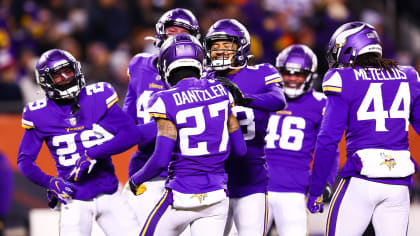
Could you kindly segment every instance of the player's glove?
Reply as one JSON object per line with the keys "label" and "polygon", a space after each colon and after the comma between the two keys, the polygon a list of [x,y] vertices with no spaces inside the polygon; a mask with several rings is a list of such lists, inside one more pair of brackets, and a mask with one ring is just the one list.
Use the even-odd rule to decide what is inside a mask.
{"label": "player's glove", "polygon": [[332,187],[328,182],[323,191],[323,196],[322,194],[323,200],[324,203],[328,203],[331,199],[333,195],[333,191]]}
{"label": "player's glove", "polygon": [[323,211],[323,199],[321,194],[321,196],[317,196],[309,195],[308,201],[307,202],[307,206],[308,210],[312,213],[320,212],[321,214]]}
{"label": "player's glove", "polygon": [[85,151],[84,155],[81,156],[76,162],[75,166],[67,178],[67,180],[73,181],[76,182],[80,179],[83,173],[87,172],[88,175],[92,170],[95,164],[96,164],[96,160],[89,157]]}
{"label": "player's glove", "polygon": [[71,183],[61,178],[53,177],[50,181],[49,185],[49,189],[47,191],[47,195],[49,199],[49,203],[48,205],[53,208],[55,207],[55,206],[58,202],[59,199],[62,203],[67,204],[67,201],[71,200],[75,193],[75,186]]}
{"label": "player's glove", "polygon": [[133,194],[137,196],[143,194],[147,189],[145,185],[144,184],[136,185],[133,180],[133,179],[130,178],[129,183],[130,189]]}
{"label": "player's glove", "polygon": [[229,90],[233,97],[236,104],[240,106],[246,106],[251,102],[253,101],[253,98],[245,98],[244,95],[238,86],[238,85],[233,82],[229,79],[224,77],[217,77],[216,80],[220,82],[223,86]]}

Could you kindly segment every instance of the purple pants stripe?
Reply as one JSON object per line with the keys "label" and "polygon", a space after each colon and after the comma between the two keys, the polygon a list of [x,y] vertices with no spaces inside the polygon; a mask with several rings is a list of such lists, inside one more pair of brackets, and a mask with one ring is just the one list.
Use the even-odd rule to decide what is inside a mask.
{"label": "purple pants stripe", "polygon": [[263,236],[267,234],[267,230],[268,218],[268,198],[266,193],[265,195],[265,206],[264,221],[264,229]]}
{"label": "purple pants stripe", "polygon": [[343,198],[349,184],[350,180],[351,179],[342,179],[331,202],[331,204],[328,215],[326,229],[326,236],[334,236],[336,227],[338,212]]}
{"label": "purple pants stripe", "polygon": [[149,215],[144,226],[143,227],[139,236],[153,236],[154,232],[159,221],[162,216],[168,207],[168,206],[172,204],[173,197],[172,196],[172,191],[171,191],[167,189],[162,197]]}

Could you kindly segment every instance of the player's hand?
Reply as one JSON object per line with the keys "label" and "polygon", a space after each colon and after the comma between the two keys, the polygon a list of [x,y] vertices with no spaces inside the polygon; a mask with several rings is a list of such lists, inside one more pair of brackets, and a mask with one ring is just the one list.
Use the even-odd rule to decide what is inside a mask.
{"label": "player's hand", "polygon": [[233,82],[229,79],[224,77],[217,77],[216,80],[218,80],[223,86],[229,90],[233,97],[236,104],[240,106],[247,106],[251,101],[252,103],[253,98],[245,98],[244,95],[238,86],[238,85]]}
{"label": "player's hand", "polygon": [[323,211],[323,199],[321,194],[321,196],[317,196],[309,195],[307,203],[307,207],[310,212],[313,213],[319,212],[322,213]]}
{"label": "player's hand", "polygon": [[330,201],[333,195],[333,191],[332,187],[328,182],[323,191],[323,196],[322,194],[323,200],[323,202],[326,203]]}
{"label": "player's hand", "polygon": [[49,188],[47,192],[47,196],[49,197],[49,201],[51,202],[51,206],[49,202],[49,206],[51,207],[53,204],[55,208],[56,203],[57,205],[57,200],[53,199],[55,198],[59,200],[65,204],[67,203],[67,201],[71,200],[75,193],[75,186],[71,183],[61,178],[60,178],[55,177],[51,179],[49,184]]}
{"label": "player's hand", "polygon": [[132,179],[130,179],[129,182],[130,189],[134,195],[138,196],[139,195],[143,194],[147,189],[145,185],[144,184],[136,185]]}
{"label": "player's hand", "polygon": [[54,193],[50,190],[48,189],[47,191],[48,205],[51,209],[55,209],[55,207],[56,207],[58,203],[58,199]]}
{"label": "player's hand", "polygon": [[85,154],[80,157],[76,162],[75,166],[68,177],[67,176],[67,180],[73,181],[76,182],[80,179],[83,173],[87,172],[88,175],[92,170],[95,164],[96,164],[96,160],[90,158],[86,153],[86,151],[85,150]]}

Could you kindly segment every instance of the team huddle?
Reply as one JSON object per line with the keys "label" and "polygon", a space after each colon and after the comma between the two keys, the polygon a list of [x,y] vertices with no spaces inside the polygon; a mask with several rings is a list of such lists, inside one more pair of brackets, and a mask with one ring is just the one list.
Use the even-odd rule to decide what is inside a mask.
{"label": "team huddle", "polygon": [[[250,65],[250,36],[245,26],[235,19],[222,19],[212,24],[201,43],[198,21],[189,10],[178,8],[165,12],[156,25],[155,46],[160,49],[158,54],[139,53],[131,59],[128,69],[130,79],[123,107],[117,106],[118,97],[111,84],[102,82],[86,85],[80,64],[69,52],[54,48],[42,54],[35,68],[37,82],[46,93],[46,98],[29,103],[24,107],[21,125],[26,129],[18,153],[18,169],[27,178],[46,189],[50,207],[60,211],[60,235],[91,235],[93,220],[97,222],[106,235],[229,235],[233,226],[240,236],[264,236],[274,221],[279,235],[307,235],[307,209],[312,213],[323,212],[323,202],[331,197],[325,235],[362,235],[371,221],[377,235],[406,235],[410,205],[409,190],[416,167],[408,149],[408,133],[409,123],[418,133],[420,129],[420,78],[412,66],[401,66],[396,61],[382,58],[382,48],[375,28],[363,22],[350,22],[339,27],[332,36],[328,45],[327,56],[330,69],[322,80],[323,94],[311,88],[317,69],[317,58],[310,48],[301,44],[292,45],[280,51],[274,66],[269,63]],[[132,155],[128,168],[129,180],[120,193],[111,156],[125,151],[136,145],[139,149]],[[46,175],[35,163],[44,141],[56,163],[57,176]],[[338,144],[344,133],[347,145],[347,160],[340,173],[340,182],[333,196],[332,191],[338,171]]]}

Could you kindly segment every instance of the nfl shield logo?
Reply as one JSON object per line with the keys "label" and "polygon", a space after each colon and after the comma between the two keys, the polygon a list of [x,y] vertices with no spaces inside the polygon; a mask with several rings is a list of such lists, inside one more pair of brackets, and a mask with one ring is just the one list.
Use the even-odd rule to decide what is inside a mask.
{"label": "nfl shield logo", "polygon": [[69,119],[69,123],[73,126],[75,126],[77,123],[77,119],[74,117],[73,117]]}

